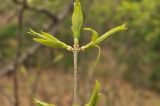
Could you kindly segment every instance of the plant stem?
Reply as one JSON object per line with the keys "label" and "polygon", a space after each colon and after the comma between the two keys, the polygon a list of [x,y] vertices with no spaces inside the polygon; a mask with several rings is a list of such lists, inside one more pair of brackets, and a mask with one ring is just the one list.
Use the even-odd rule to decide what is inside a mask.
{"label": "plant stem", "polygon": [[18,18],[18,22],[17,29],[18,29],[17,34],[17,40],[18,44],[16,48],[16,55],[14,63],[14,67],[15,66],[13,70],[14,71],[13,78],[13,84],[14,88],[13,86],[14,92],[14,97],[15,101],[14,102],[14,106],[20,106],[20,102],[19,91],[19,84],[18,80],[19,82],[18,75],[18,71],[19,63],[18,59],[20,54],[21,54],[21,50],[22,46],[21,48],[22,42],[22,36],[23,32],[22,34],[23,28],[23,21],[25,9],[25,5],[27,2],[27,0],[23,0],[23,4],[24,4],[21,8],[19,12]]}
{"label": "plant stem", "polygon": [[77,63],[78,59],[78,52],[79,46],[77,40],[75,40],[74,45],[73,56],[74,54],[74,104],[79,105],[78,92],[78,67]]}
{"label": "plant stem", "polygon": [[78,69],[77,62],[78,53],[75,49],[74,52],[74,103],[77,103],[78,101],[78,94],[77,96],[78,90],[78,77],[77,73]]}

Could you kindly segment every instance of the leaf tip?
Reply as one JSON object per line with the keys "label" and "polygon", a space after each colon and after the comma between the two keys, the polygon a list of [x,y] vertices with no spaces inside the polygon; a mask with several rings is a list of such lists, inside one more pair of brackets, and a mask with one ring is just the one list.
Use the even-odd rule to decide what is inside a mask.
{"label": "leaf tip", "polygon": [[127,23],[123,23],[125,24],[121,25],[121,29],[125,30],[129,28],[128,27]]}
{"label": "leaf tip", "polygon": [[100,87],[100,84],[98,80],[96,80],[96,86],[99,87]]}
{"label": "leaf tip", "polygon": [[78,1],[80,0],[76,0],[76,3],[80,2]]}
{"label": "leaf tip", "polygon": [[91,28],[90,28],[86,27],[88,28],[83,28],[83,30],[91,30]]}
{"label": "leaf tip", "polygon": [[33,38],[34,41],[39,42],[40,38]]}
{"label": "leaf tip", "polygon": [[37,99],[35,98],[33,98],[33,103],[36,103],[37,101]]}
{"label": "leaf tip", "polygon": [[29,31],[32,32],[33,32],[33,30],[30,26]]}
{"label": "leaf tip", "polygon": [[33,31],[30,27],[29,30],[28,29],[27,33],[33,35]]}

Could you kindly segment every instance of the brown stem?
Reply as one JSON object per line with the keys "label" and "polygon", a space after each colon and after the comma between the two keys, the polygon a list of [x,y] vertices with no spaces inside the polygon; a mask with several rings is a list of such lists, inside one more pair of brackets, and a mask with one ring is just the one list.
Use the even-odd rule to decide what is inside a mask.
{"label": "brown stem", "polygon": [[[19,106],[19,99],[18,90],[19,92],[18,87],[18,82],[17,73],[17,69],[15,69],[14,72],[14,77],[13,81],[14,87],[14,97],[15,101],[14,102],[14,106]],[[17,65],[16,64],[16,66],[17,66]]]}
{"label": "brown stem", "polygon": [[[18,59],[20,54],[21,54],[21,49],[22,37],[21,39],[22,34],[23,20],[23,16],[25,11],[25,7],[23,5],[19,13],[18,20],[18,25],[17,29],[18,29],[17,33],[17,37],[18,45],[16,49],[18,50],[16,50],[16,54],[15,63],[14,61],[15,68],[13,69],[14,71],[13,81],[14,89],[14,97],[15,99],[14,106],[20,106],[19,96],[18,81],[18,70],[17,72],[19,64],[19,63]],[[26,4],[27,0],[23,0],[23,3]]]}

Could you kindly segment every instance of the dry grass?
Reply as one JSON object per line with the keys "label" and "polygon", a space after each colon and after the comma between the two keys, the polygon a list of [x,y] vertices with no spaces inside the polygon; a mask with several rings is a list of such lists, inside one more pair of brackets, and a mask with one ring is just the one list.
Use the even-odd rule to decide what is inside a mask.
{"label": "dry grass", "polygon": [[[160,106],[160,96],[157,94],[151,91],[142,89],[141,88],[137,88],[133,86],[129,83],[119,78],[110,79],[100,78],[99,79],[102,85],[102,89],[103,95],[100,102],[99,106]],[[72,73],[65,73],[61,71],[49,70],[44,70],[41,75],[36,92],[36,94],[34,97],[38,98],[38,99],[46,101],[52,103],[58,104],[58,106],[69,106],[72,102],[72,96],[73,84],[72,86],[73,81],[72,77]],[[35,76],[35,70],[30,70],[29,73],[23,74],[19,74],[20,82],[19,80],[20,96],[21,106],[30,106],[30,98],[29,100],[31,93],[31,86],[34,80]],[[13,100],[12,77],[6,77],[8,76],[1,78],[0,83],[0,106],[11,106]],[[80,94],[81,100],[85,100],[86,89],[86,83],[85,79],[84,79],[80,81]]]}

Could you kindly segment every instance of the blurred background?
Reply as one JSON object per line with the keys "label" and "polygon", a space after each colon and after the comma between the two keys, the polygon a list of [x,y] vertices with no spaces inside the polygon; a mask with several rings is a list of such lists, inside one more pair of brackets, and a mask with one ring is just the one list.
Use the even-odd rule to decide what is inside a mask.
{"label": "blurred background", "polygon": [[[82,104],[86,103],[91,92],[96,79],[100,80],[101,86],[101,91],[103,94],[100,101],[99,106],[160,106],[160,28],[160,0],[81,0],[84,14],[84,27],[90,27],[96,30],[101,35],[111,28],[124,23],[128,23],[128,30],[114,34],[111,38],[101,44],[102,49],[100,61],[97,65],[91,81],[88,78],[88,70],[95,60],[98,52],[96,49],[91,49],[84,52],[79,55],[79,68],[78,72],[79,76],[79,96]],[[36,98],[47,102],[56,104],[60,106],[70,106],[73,101],[73,54],[63,50],[55,49],[38,44],[33,41],[31,36],[27,32],[30,27],[39,32],[42,30],[47,32],[55,36],[66,43],[72,45],[73,41],[71,28],[71,15],[73,11],[73,0],[0,0],[0,106],[34,106],[32,98]],[[90,41],[91,33],[82,30],[80,44],[81,46]]]}

